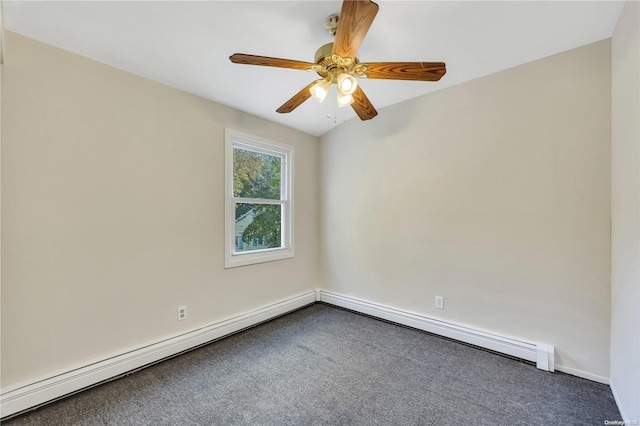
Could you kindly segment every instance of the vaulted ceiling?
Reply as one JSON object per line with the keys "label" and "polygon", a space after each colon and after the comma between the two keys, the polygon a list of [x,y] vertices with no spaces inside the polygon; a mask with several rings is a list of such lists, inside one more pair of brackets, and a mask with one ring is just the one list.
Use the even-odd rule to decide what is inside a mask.
{"label": "vaulted ceiling", "polygon": [[[274,110],[317,77],[313,72],[233,64],[227,58],[237,52],[314,62],[314,51],[333,39],[324,28],[325,17],[340,11],[341,1],[120,1],[34,2],[2,0],[5,28],[95,60],[317,136],[350,119],[358,119],[351,108],[338,108],[334,97],[330,96],[321,104],[311,98],[290,114],[278,114]],[[623,7],[623,2],[605,1],[533,1],[464,2],[454,1],[378,1],[380,9],[357,55],[364,62],[395,61],[446,62],[448,73],[438,82],[421,82],[360,79],[360,84],[380,114],[384,114],[384,107],[443,88],[610,37]]]}

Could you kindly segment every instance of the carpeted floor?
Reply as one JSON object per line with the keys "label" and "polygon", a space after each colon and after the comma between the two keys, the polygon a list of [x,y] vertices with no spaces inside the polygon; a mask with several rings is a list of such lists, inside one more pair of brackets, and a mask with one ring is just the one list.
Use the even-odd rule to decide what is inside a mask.
{"label": "carpeted floor", "polygon": [[621,420],[608,386],[564,374],[543,372],[531,365],[414,330],[380,321],[322,304],[315,304],[306,308],[109,383],[94,388],[5,422],[7,426],[30,425],[451,425],[603,425],[605,420]]}

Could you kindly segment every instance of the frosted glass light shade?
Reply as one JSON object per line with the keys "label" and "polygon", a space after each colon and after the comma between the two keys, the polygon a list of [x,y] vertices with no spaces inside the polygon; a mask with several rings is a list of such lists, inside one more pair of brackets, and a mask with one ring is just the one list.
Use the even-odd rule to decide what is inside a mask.
{"label": "frosted glass light shade", "polygon": [[342,95],[339,90],[338,92],[337,99],[337,103],[339,107],[345,107],[351,105],[354,101],[353,96],[351,95]]}
{"label": "frosted glass light shade", "polygon": [[349,95],[353,94],[357,87],[357,79],[353,76],[349,74],[343,73],[338,75],[336,81],[339,91],[344,95]]}
{"label": "frosted glass light shade", "polygon": [[331,85],[329,81],[325,79],[320,79],[309,89],[311,96],[317,100],[322,103],[326,97],[329,91],[330,85]]}

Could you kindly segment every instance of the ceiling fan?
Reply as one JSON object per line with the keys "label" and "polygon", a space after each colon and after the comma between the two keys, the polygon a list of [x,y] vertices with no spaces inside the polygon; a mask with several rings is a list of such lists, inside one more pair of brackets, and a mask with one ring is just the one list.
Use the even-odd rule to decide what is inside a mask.
{"label": "ceiling fan", "polygon": [[322,103],[332,84],[337,84],[338,106],[351,106],[362,121],[376,117],[377,112],[357,82],[357,78],[430,81],[438,81],[446,72],[445,62],[373,62],[361,63],[356,55],[378,11],[379,6],[370,0],[344,0],[340,15],[333,15],[327,18],[325,26],[335,38],[333,43],[329,43],[316,50],[315,63],[237,53],[230,56],[230,61],[234,63],[275,67],[314,71],[321,77],[308,85],[277,109],[278,113],[287,113],[291,112],[312,96]]}

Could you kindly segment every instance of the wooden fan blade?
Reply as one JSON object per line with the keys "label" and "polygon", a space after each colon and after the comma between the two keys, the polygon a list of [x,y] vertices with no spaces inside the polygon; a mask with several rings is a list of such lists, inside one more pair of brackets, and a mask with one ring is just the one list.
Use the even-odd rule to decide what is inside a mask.
{"label": "wooden fan blade", "polygon": [[362,120],[368,120],[374,118],[378,114],[376,110],[371,103],[359,85],[353,94],[354,101],[351,106],[360,118]]}
{"label": "wooden fan blade", "polygon": [[305,101],[311,97],[311,94],[309,90],[316,82],[317,80],[311,83],[304,88],[290,99],[275,111],[281,113],[289,113],[299,106]]}
{"label": "wooden fan blade", "polygon": [[332,53],[337,54],[343,57],[355,57],[378,11],[378,5],[370,0],[344,0],[341,12],[338,19],[338,25],[336,31]]}
{"label": "wooden fan blade", "polygon": [[232,63],[255,65],[285,68],[303,70],[309,70],[311,66],[315,65],[315,64],[307,62],[285,59],[253,55],[238,53],[236,53],[229,57]]}
{"label": "wooden fan blade", "polygon": [[367,67],[366,74],[368,78],[373,79],[412,80],[427,81],[438,81],[446,72],[446,68],[445,63],[441,62],[376,62],[374,63],[366,63]]}

